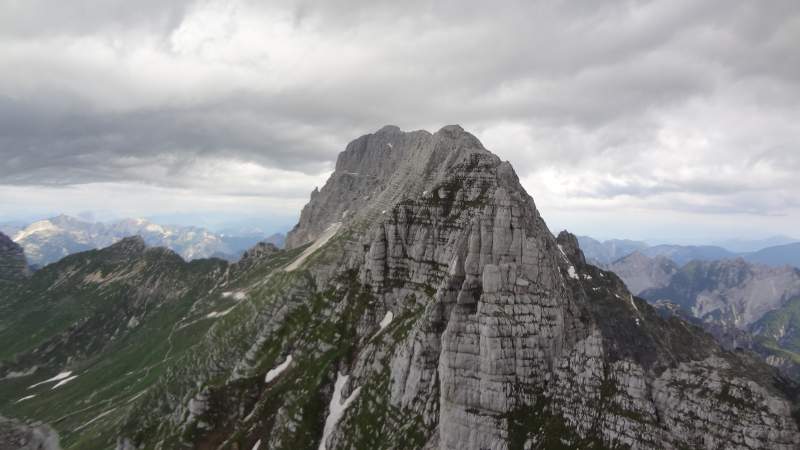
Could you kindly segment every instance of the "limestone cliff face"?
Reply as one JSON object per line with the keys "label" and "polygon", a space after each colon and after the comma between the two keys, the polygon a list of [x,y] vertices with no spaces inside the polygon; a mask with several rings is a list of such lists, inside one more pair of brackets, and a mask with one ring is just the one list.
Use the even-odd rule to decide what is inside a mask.
{"label": "limestone cliff face", "polygon": [[[352,142],[338,160],[337,169],[323,189],[314,193],[288,240],[291,247],[312,239],[333,222],[343,222],[352,233],[344,256],[335,264],[311,270],[325,280],[336,265],[357,270],[360,282],[377,297],[377,319],[387,310],[397,315],[405,309],[418,308],[422,311],[390,358],[389,404],[404,416],[420,418],[427,448],[461,449],[552,448],[555,444],[579,448],[593,442],[605,446],[627,445],[634,448],[725,447],[758,448],[796,448],[800,439],[786,394],[772,386],[770,371],[760,366],[764,379],[744,370],[738,356],[720,350],[710,337],[678,320],[663,321],[645,302],[635,299],[616,276],[586,264],[574,237],[565,233],[555,240],[508,163],[499,160],[459,127],[447,127],[432,135],[420,132],[406,134],[390,127]],[[353,365],[354,380],[368,379],[373,354],[364,352]],[[334,431],[329,448],[352,448],[347,433]],[[355,431],[349,420],[362,414],[358,403],[339,430]]]}
{"label": "limestone cliff face", "polygon": [[22,279],[29,275],[29,271],[23,249],[4,234],[0,232],[0,282],[18,280]]}

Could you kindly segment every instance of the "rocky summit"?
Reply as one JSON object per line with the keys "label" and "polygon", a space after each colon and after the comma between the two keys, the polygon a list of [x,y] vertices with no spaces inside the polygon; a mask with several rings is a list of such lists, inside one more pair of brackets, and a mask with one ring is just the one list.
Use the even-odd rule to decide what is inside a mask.
{"label": "rocky summit", "polygon": [[[314,191],[284,249],[260,245],[237,263],[188,263],[128,242],[127,247],[74,255],[37,273],[10,292],[29,309],[42,300],[52,305],[90,293],[95,302],[110,293],[131,313],[97,306],[58,322],[60,332],[49,339],[45,328],[31,344],[18,343],[0,367],[0,414],[47,422],[60,433],[65,448],[170,449],[174,448],[277,449],[411,449],[695,448],[798,449],[797,386],[748,353],[724,351],[706,332],[675,317],[663,318],[646,302],[632,295],[617,276],[587,263],[575,237],[565,231],[554,238],[512,168],[457,125],[434,132],[405,132],[390,126],[352,141],[338,158],[335,170],[323,188]],[[92,340],[92,352],[81,351],[88,324],[104,313],[105,343]],[[146,299],[154,296],[160,300],[152,305],[177,317],[168,325]],[[58,342],[59,353],[47,353]]]}

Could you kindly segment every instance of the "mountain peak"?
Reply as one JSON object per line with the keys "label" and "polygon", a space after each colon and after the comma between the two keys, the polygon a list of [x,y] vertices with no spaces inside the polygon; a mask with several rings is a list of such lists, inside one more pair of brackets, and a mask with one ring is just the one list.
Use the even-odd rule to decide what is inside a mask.
{"label": "mountain peak", "polygon": [[147,248],[146,244],[142,236],[138,235],[134,235],[123,238],[109,247],[107,249],[117,254],[134,255],[143,253]]}
{"label": "mountain peak", "polygon": [[343,152],[338,156],[335,170],[324,186],[313,194],[311,200],[302,211],[298,225],[287,235],[286,248],[296,247],[313,240],[334,223],[373,220],[405,199],[429,195],[448,180],[452,183],[472,173],[483,172],[478,178],[495,178],[499,176],[511,182],[514,191],[521,190],[510,166],[498,167],[502,164],[499,158],[487,150],[476,137],[457,125],[449,125],[432,134],[424,130],[405,132],[394,126],[386,126],[374,133],[361,136],[348,144]]}
{"label": "mountain peak", "polygon": [[395,125],[387,124],[374,133],[377,135],[386,134],[397,134],[402,133],[402,131],[399,127]]}
{"label": "mountain peak", "polygon": [[582,251],[581,251],[577,237],[573,234],[563,229],[559,234],[556,239],[560,249],[567,256],[570,261],[575,261],[585,265],[586,261]]}

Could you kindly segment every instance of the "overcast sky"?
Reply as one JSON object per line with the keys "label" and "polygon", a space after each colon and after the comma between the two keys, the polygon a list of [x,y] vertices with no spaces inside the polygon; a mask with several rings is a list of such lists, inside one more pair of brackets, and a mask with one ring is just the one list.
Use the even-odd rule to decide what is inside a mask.
{"label": "overcast sky", "polygon": [[350,140],[388,124],[433,131],[456,122],[480,138],[486,147],[512,163],[553,230],[564,228],[592,236],[684,240],[742,236],[800,235],[800,11],[799,1],[523,1],[517,2],[451,1],[360,1],[288,2],[121,0],[0,0],[0,220],[28,219],[48,214],[93,211],[97,216],[264,217],[267,224],[291,224],[313,188],[324,183],[338,154]]}

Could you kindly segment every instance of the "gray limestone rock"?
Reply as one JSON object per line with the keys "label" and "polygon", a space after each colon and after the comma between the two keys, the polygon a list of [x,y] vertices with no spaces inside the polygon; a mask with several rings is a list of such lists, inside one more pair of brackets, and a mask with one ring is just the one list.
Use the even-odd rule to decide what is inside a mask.
{"label": "gray limestone rock", "polygon": [[60,450],[59,438],[56,432],[48,426],[43,424],[38,424],[30,425],[14,419],[10,419],[0,416],[0,450]]}

